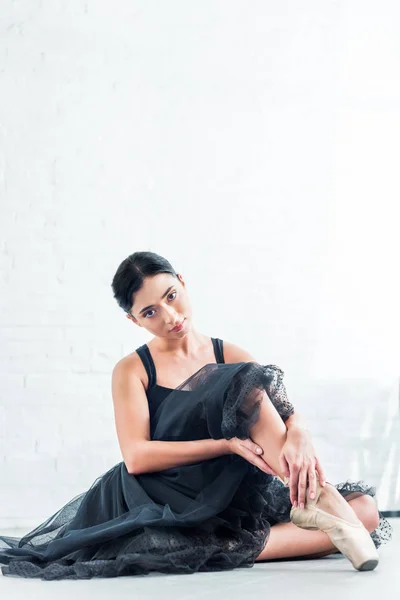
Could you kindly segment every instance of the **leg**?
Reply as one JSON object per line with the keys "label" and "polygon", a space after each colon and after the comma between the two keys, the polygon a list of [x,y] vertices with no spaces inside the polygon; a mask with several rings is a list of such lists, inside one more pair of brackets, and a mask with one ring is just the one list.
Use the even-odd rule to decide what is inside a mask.
{"label": "leg", "polygon": [[[283,556],[296,556],[319,552],[331,553],[336,550],[329,538],[323,531],[309,531],[301,529],[292,523],[280,523],[271,528],[271,538],[268,542],[264,552],[272,552],[276,558],[276,553],[283,552]],[[266,461],[283,480],[284,476],[279,463],[279,456],[287,436],[286,426],[266,393],[263,391],[264,397],[260,409],[259,418],[250,431],[250,437],[263,448]],[[371,531],[377,526],[378,513],[374,499],[368,496],[363,496],[347,501],[332,484],[327,483],[322,490],[318,505],[324,511],[354,523],[359,522],[355,507],[368,513],[366,518],[371,519],[371,523],[375,524]],[[278,540],[274,547],[274,538],[278,536]],[[304,548],[304,539],[308,545]]]}
{"label": "leg", "polygon": [[250,430],[250,436],[252,440],[263,448],[265,460],[281,478],[283,481],[284,477],[279,462],[279,456],[283,446],[286,441],[287,434],[287,430],[283,421],[265,391],[263,393],[263,401],[261,402],[259,418]]}
{"label": "leg", "polygon": [[[279,456],[287,436],[287,429],[279,414],[270,400],[265,391],[263,391],[263,400],[261,404],[259,417],[257,421],[250,430],[250,436],[252,440],[263,448],[266,461],[281,478],[283,480],[285,476],[282,472],[279,461]],[[353,523],[357,523],[358,519],[350,505],[337,490],[333,485],[327,482],[326,486],[322,487],[320,498],[318,502],[318,507],[327,512]]]}
{"label": "leg", "polygon": [[[332,543],[326,533],[322,531],[309,531],[302,529],[291,523],[279,523],[271,527],[270,537],[264,549],[256,559],[258,561],[295,557],[312,558],[319,558],[330,554],[339,553],[337,549]],[[370,533],[378,526],[379,520],[378,511],[374,500],[371,496],[364,495],[348,501],[355,513]]]}

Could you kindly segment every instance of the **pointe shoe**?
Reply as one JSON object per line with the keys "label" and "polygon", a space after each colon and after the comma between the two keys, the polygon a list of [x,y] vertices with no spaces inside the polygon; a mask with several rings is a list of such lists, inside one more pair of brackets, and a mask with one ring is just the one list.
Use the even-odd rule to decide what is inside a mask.
{"label": "pointe shoe", "polygon": [[[316,496],[312,501],[307,494],[304,508],[292,507],[290,514],[291,522],[301,528],[309,530],[321,530],[325,532],[339,551],[349,559],[355,569],[362,571],[369,571],[375,569],[379,561],[379,556],[371,537],[368,531],[360,520],[355,524],[319,509],[316,505],[320,497],[322,489],[317,474],[316,483]],[[288,485],[289,478],[285,477],[284,481],[285,485]]]}

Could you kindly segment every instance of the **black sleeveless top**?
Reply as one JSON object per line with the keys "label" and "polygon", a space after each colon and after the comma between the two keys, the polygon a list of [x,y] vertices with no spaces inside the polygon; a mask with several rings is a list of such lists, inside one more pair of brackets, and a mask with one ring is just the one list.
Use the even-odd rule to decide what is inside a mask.
{"label": "black sleeveless top", "polygon": [[[174,388],[168,388],[164,386],[161,386],[156,383],[157,377],[154,362],[147,344],[144,344],[137,348],[136,351],[142,360],[148,376],[148,386],[146,393],[148,399],[150,418],[151,419],[162,402],[166,397]],[[223,341],[218,338],[211,338],[217,363],[224,363],[223,348]]]}

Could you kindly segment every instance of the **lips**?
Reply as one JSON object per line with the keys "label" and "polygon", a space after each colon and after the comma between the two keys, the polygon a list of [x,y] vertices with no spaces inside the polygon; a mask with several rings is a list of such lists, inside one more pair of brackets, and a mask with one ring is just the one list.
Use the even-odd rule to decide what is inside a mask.
{"label": "lips", "polygon": [[182,324],[183,326],[184,319],[174,327],[171,331],[175,331],[181,328]]}

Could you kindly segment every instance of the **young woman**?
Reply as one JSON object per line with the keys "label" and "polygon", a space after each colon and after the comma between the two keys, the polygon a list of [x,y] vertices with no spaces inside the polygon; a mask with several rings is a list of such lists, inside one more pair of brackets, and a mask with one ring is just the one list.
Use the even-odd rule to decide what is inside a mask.
{"label": "young woman", "polygon": [[46,579],[106,577],[140,574],[156,571],[169,573],[224,570],[253,566],[255,562],[290,557],[314,558],[341,551],[358,571],[374,569],[378,563],[377,547],[391,539],[391,526],[376,508],[375,489],[360,481],[333,485],[326,480],[309,432],[287,397],[280,367],[260,364],[246,351],[233,344],[197,332],[185,282],[166,259],[152,252],[135,252],[119,265],[112,282],[113,295],[134,326],[144,327],[154,338],[115,364],[111,379],[117,435],[124,460],[96,479],[89,489],[70,501],[37,528],[20,539],[0,536],[0,561],[3,574]]}

